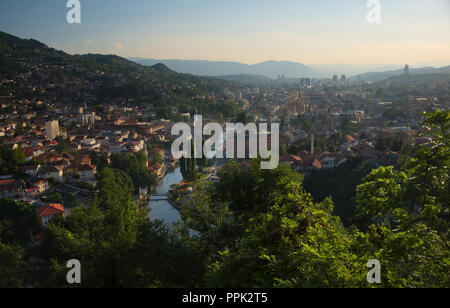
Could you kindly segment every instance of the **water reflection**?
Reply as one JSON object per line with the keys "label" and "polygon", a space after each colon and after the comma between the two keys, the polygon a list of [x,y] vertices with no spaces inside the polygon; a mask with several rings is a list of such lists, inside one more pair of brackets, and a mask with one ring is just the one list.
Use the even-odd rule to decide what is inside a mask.
{"label": "water reflection", "polygon": [[[163,221],[170,226],[181,219],[179,212],[167,201],[151,201],[149,205],[151,210],[148,217],[152,220],[159,220]],[[166,174],[160,185],[155,189],[154,195],[167,195],[170,190],[172,185],[182,182],[183,178],[179,167],[174,170]]]}
{"label": "water reflection", "polygon": [[[149,206],[151,210],[149,214],[149,220],[160,220],[171,226],[182,219],[178,211],[167,201],[150,201]],[[171,185],[178,184],[183,181],[183,177],[179,166],[176,169],[166,174],[160,185],[158,186],[153,194],[155,196],[166,196],[171,189]],[[218,146],[215,150],[220,151],[224,151],[224,145],[226,138],[226,134],[221,131],[221,137]],[[219,165],[225,163],[227,159],[219,159],[215,161],[215,165]]]}

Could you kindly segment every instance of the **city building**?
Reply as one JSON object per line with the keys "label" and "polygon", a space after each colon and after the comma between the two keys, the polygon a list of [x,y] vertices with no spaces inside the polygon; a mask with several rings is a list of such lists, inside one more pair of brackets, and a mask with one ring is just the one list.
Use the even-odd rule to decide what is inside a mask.
{"label": "city building", "polygon": [[333,85],[337,85],[338,83],[338,75],[334,75],[332,79],[332,81]]}
{"label": "city building", "polygon": [[52,121],[46,122],[45,126],[46,128],[46,134],[47,138],[52,139],[52,140],[59,136],[59,123],[56,119],[55,121]]}
{"label": "city building", "polygon": [[311,87],[312,83],[310,78],[301,78],[300,81],[300,85],[303,87]]}
{"label": "city building", "polygon": [[43,227],[47,227],[50,220],[55,217],[63,217],[64,219],[64,213],[65,213],[64,209],[61,204],[50,204],[43,206],[39,207],[37,211],[39,224]]}
{"label": "city building", "polygon": [[347,86],[347,82],[346,75],[342,75],[340,80],[340,84],[342,87],[346,87]]}

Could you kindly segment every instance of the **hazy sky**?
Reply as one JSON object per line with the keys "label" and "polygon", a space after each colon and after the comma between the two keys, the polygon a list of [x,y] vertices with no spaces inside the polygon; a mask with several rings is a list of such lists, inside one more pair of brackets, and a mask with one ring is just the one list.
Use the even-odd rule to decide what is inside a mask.
{"label": "hazy sky", "polygon": [[80,0],[82,7],[82,24],[67,24],[66,19],[66,0],[0,0],[0,30],[25,38],[34,38],[69,53],[112,53],[127,57],[139,57],[161,59],[192,59],[237,61],[251,64],[267,60],[286,60],[312,64],[348,63],[361,64],[373,63],[380,64],[423,64],[450,65],[450,0],[381,0],[381,24],[369,24],[365,18],[369,10],[366,6],[368,0],[164,0]]}

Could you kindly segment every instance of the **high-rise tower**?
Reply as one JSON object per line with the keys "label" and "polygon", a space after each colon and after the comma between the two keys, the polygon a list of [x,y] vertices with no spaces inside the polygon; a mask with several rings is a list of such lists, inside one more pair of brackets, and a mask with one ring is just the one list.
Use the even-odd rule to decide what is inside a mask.
{"label": "high-rise tower", "polygon": [[59,124],[57,120],[53,121],[46,122],[46,135],[48,138],[53,140],[54,139],[59,136]]}
{"label": "high-rise tower", "polygon": [[404,75],[408,75],[409,73],[409,65],[406,64],[404,70]]}

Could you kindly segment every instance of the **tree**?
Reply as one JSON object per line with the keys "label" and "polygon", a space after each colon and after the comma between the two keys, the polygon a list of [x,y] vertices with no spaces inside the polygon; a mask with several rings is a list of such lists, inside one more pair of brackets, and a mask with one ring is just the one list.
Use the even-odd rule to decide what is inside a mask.
{"label": "tree", "polygon": [[236,121],[237,123],[241,123],[245,125],[249,123],[254,122],[254,116],[253,116],[246,112],[240,112],[237,116]]}
{"label": "tree", "polygon": [[334,215],[340,216],[346,226],[356,222],[353,220],[356,209],[356,187],[361,184],[364,178],[369,174],[372,169],[372,165],[364,160],[360,157],[355,158],[348,158],[347,162],[335,168],[318,170],[313,170],[305,179],[304,186],[307,191],[312,194],[314,200],[318,202],[323,200],[328,197],[331,197],[334,203]]}
{"label": "tree", "polygon": [[187,164],[186,159],[184,156],[180,158],[180,167],[181,173],[184,179],[185,178],[187,177]]}
{"label": "tree", "polygon": [[364,285],[365,280],[364,267],[359,263],[355,261],[356,257],[351,250],[351,237],[345,231],[336,217],[331,216],[332,208],[332,203],[329,199],[319,204],[314,204],[310,196],[302,190],[298,182],[291,182],[285,185],[286,193],[279,195],[267,213],[261,213],[250,219],[243,237],[232,246],[222,251],[216,261],[210,265],[210,271],[207,275],[208,284],[215,287],[242,287],[247,288],[264,287],[268,288],[277,287],[354,287]]}
{"label": "tree", "polygon": [[296,155],[299,153],[299,148],[298,150],[297,146],[293,145],[290,145],[287,150],[288,155],[289,154]]}
{"label": "tree", "polygon": [[25,156],[23,151],[21,147],[18,147],[14,149],[7,145],[0,145],[0,174],[11,174],[19,172],[19,166],[25,163]]}
{"label": "tree", "polygon": [[153,152],[152,155],[152,163],[155,164],[155,163],[162,164],[164,160],[160,153],[156,152]]}
{"label": "tree", "polygon": [[370,228],[370,232],[359,237],[363,247],[361,251],[366,251],[385,259],[384,269],[387,280],[383,286],[406,287],[447,287],[450,283],[448,275],[450,265],[448,261],[450,256],[449,233],[449,214],[450,186],[448,169],[450,165],[449,139],[448,134],[450,119],[450,112],[443,112],[439,110],[432,114],[427,114],[425,124],[432,129],[431,134],[434,140],[431,144],[418,147],[407,156],[402,159],[403,163],[400,170],[395,170],[391,167],[374,170],[365,178],[364,183],[359,186],[357,198],[360,215],[365,215],[372,219],[373,224]]}
{"label": "tree", "polygon": [[138,192],[140,187],[147,187],[153,185],[156,181],[156,177],[153,172],[148,171],[146,165],[146,159],[147,161],[144,151],[137,152],[139,153],[128,155],[111,155],[111,167],[120,170],[124,172],[130,176],[133,182],[134,192]]}
{"label": "tree", "polygon": [[34,208],[23,202],[16,202],[10,199],[0,199],[0,241],[4,243],[13,244],[19,244],[25,246],[29,244],[31,240],[30,236],[30,232],[35,233],[39,230],[36,211]]}
{"label": "tree", "polygon": [[64,220],[53,220],[49,226],[42,249],[45,257],[50,258],[51,275],[45,285],[60,287],[66,285],[64,275],[67,271],[64,265],[68,259],[79,259],[83,266],[83,287],[172,287],[193,285],[196,273],[196,262],[195,252],[159,222],[152,222],[147,219],[145,212],[140,212],[133,203],[131,193],[133,189],[131,178],[122,171],[115,169],[105,168],[99,175],[99,190],[98,197],[89,205],[73,209],[72,214]]}
{"label": "tree", "polygon": [[23,249],[18,246],[5,244],[0,242],[0,288],[18,288],[23,287],[23,282],[25,278],[27,269],[27,264],[24,259],[24,253]]}
{"label": "tree", "polygon": [[140,227],[144,221],[144,217],[133,204],[131,193],[133,189],[131,178],[121,171],[105,168],[99,175],[99,194],[92,204],[86,207],[80,207],[73,209],[72,214],[64,221],[56,221],[49,226],[47,233],[45,247],[46,252],[60,262],[75,258],[82,262],[84,270],[84,287],[95,286],[114,287],[121,286],[121,282],[127,274],[128,267],[126,258],[136,243]]}
{"label": "tree", "polygon": [[196,166],[197,168],[197,160],[195,157],[195,152],[194,141],[192,141],[191,144],[191,153],[192,157],[190,158],[184,158],[184,155],[180,160],[180,164],[181,172],[183,176],[183,178],[189,181],[194,181],[196,180],[198,176]]}
{"label": "tree", "polygon": [[313,124],[307,119],[303,119],[302,124],[302,128],[305,132],[309,134],[310,133],[313,131]]}
{"label": "tree", "polygon": [[89,156],[91,160],[92,164],[96,166],[98,171],[100,171],[107,167],[109,164],[106,156],[102,154],[103,155],[99,155],[94,151],[90,153]]}
{"label": "tree", "polygon": [[382,152],[384,152],[388,150],[388,147],[386,143],[386,139],[384,138],[379,138],[381,137],[377,138],[375,146],[375,150]]}
{"label": "tree", "polygon": [[57,137],[56,139],[57,143],[58,143],[56,147],[56,151],[57,151],[60,153],[64,152],[73,153],[73,151],[70,147],[70,145],[67,140],[65,140],[61,137]]}
{"label": "tree", "polygon": [[301,174],[291,170],[290,166],[286,164],[282,164],[277,168],[273,170],[261,170],[260,165],[261,159],[251,160],[250,166],[244,167],[234,161],[224,166],[221,171],[221,177],[220,181],[216,186],[216,195],[218,199],[223,202],[228,202],[232,211],[237,215],[245,215],[250,216],[256,212],[266,212],[270,207],[274,197],[282,193],[285,184],[294,181],[301,183],[303,179]]}

